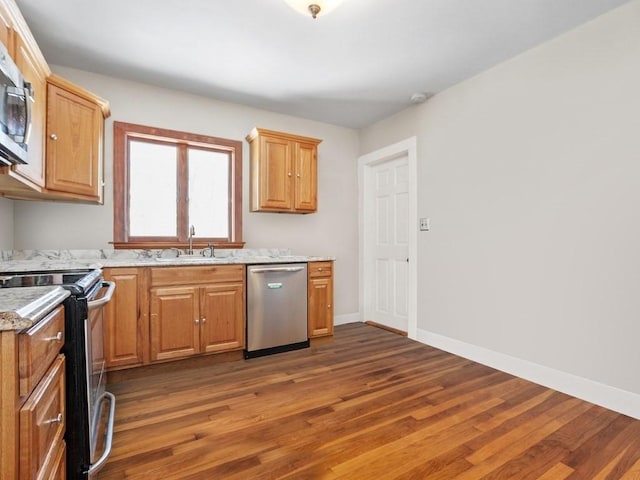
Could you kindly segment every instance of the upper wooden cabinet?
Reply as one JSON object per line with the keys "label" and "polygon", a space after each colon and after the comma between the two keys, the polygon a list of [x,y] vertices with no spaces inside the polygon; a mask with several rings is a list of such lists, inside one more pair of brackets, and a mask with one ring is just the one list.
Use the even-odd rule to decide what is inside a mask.
{"label": "upper wooden cabinet", "polygon": [[322,140],[258,128],[254,128],[246,138],[250,145],[251,173],[251,211],[295,213],[311,213],[317,211],[317,146]]}
{"label": "upper wooden cabinet", "polygon": [[101,204],[103,200],[103,167],[102,163],[104,128],[104,119],[110,114],[107,102],[78,86],[52,74],[21,13],[13,0],[0,0],[0,40],[7,48],[24,77],[33,87],[33,96],[31,133],[28,145],[28,164],[0,167],[0,195],[15,199],[52,200]]}
{"label": "upper wooden cabinet", "polygon": [[6,0],[0,0],[0,36],[25,80],[31,83],[33,94],[33,102],[31,112],[31,130],[28,147],[28,164],[0,167],[0,191],[15,198],[21,198],[23,193],[29,194],[33,192],[38,193],[43,190],[45,183],[45,165],[44,142],[46,111],[46,79],[51,72],[43,56],[14,3]]}
{"label": "upper wooden cabinet", "polygon": [[110,114],[107,103],[89,92],[53,74],[47,81],[47,124],[46,163],[46,192],[72,200],[85,201],[102,204],[104,187],[103,174],[103,153],[104,119]]}
{"label": "upper wooden cabinet", "polygon": [[4,2],[0,1],[0,42],[5,45],[6,48],[12,58],[15,56],[14,34],[13,23],[7,7]]}

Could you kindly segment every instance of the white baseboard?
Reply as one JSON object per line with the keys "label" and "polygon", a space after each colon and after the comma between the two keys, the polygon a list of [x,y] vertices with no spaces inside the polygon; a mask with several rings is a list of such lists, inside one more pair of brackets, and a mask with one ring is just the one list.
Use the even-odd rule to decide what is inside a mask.
{"label": "white baseboard", "polygon": [[418,329],[417,341],[505,372],[612,410],[635,418],[640,420],[640,395],[578,376],[487,349],[424,330]]}
{"label": "white baseboard", "polygon": [[350,323],[362,322],[362,319],[359,313],[351,313],[353,314],[334,315],[334,325],[341,325],[345,324]]}

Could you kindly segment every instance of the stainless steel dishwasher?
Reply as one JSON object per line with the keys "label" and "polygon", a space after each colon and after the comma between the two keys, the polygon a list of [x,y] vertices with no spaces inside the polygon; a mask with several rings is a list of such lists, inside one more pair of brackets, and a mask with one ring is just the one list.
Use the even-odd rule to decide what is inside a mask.
{"label": "stainless steel dishwasher", "polygon": [[244,357],[250,358],[297,349],[309,347],[307,320],[307,263],[295,263],[293,264],[247,265],[247,339]]}

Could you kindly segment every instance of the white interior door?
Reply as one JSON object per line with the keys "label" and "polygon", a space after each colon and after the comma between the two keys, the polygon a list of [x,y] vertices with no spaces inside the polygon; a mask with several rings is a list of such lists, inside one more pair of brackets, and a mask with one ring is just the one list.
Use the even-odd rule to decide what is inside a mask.
{"label": "white interior door", "polygon": [[407,332],[408,328],[409,230],[409,172],[407,155],[404,154],[397,158],[372,166],[368,179],[370,183],[368,190],[369,194],[367,201],[370,210],[367,240],[369,244],[367,249],[368,255],[367,261],[371,274],[368,278],[367,292],[369,297],[366,303],[365,319],[396,329]]}
{"label": "white interior door", "polygon": [[358,161],[360,216],[359,221],[360,243],[360,312],[364,321],[373,321],[408,333],[409,338],[417,339],[417,268],[418,262],[417,239],[417,177],[417,137],[413,137],[361,156]]}

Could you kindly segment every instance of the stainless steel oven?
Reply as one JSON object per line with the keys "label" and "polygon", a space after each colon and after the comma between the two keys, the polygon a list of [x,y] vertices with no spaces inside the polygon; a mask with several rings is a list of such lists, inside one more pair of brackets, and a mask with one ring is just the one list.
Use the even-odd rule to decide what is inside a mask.
{"label": "stainless steel oven", "polygon": [[111,393],[106,391],[106,382],[104,348],[104,307],[110,300],[115,289],[115,283],[104,281],[99,270],[100,274],[91,273],[91,280],[85,288],[69,288],[71,294],[65,301],[65,325],[67,333],[63,350],[67,358],[67,391],[71,390],[73,394],[67,396],[67,428],[65,436],[67,447],[67,480],[85,480],[95,478],[97,473],[108,459],[111,449],[115,411],[115,398]]}
{"label": "stainless steel oven", "polygon": [[111,450],[115,409],[115,397],[106,390],[104,347],[104,308],[113,295],[115,283],[103,281],[101,269],[71,270],[3,273],[0,279],[0,287],[59,285],[70,291],[71,295],[64,301],[65,311],[65,340],[63,351],[66,357],[66,429],[65,438],[67,449],[67,480],[84,480],[95,478],[98,471],[106,462]]}

